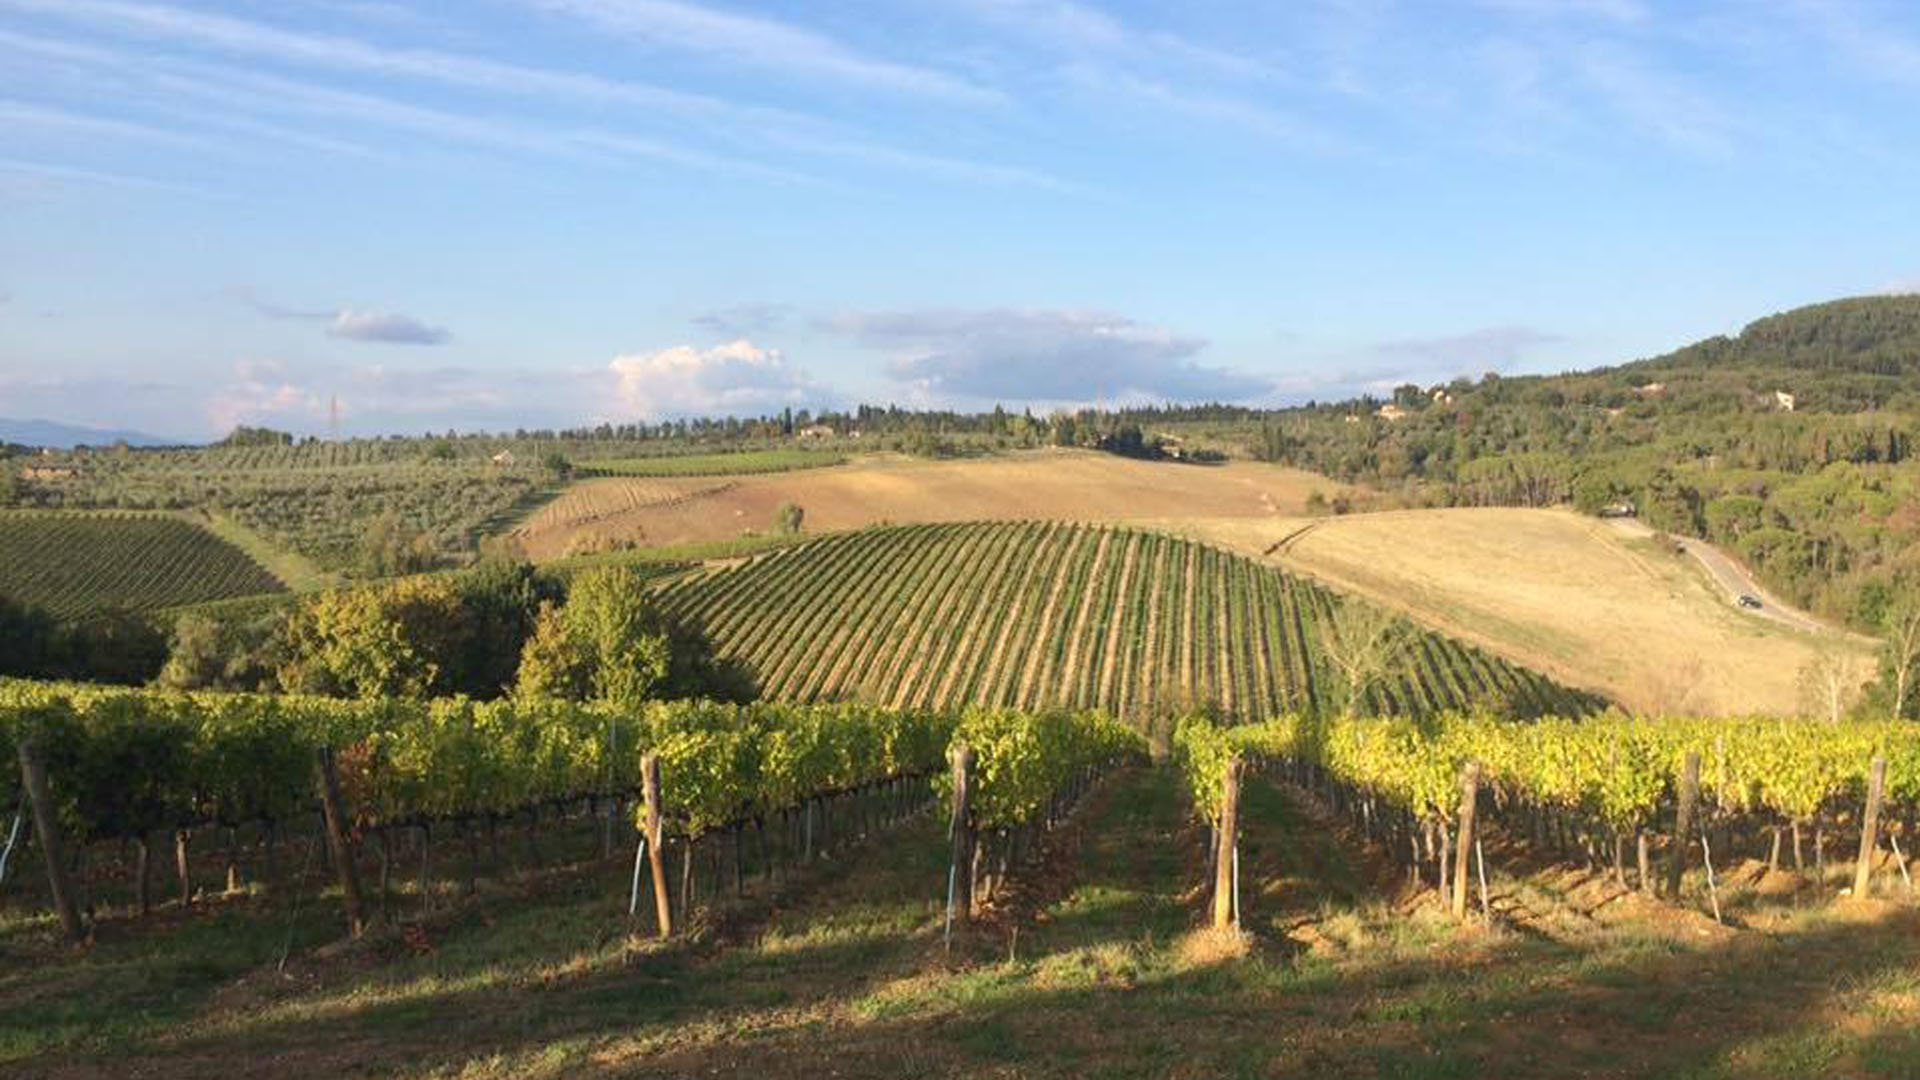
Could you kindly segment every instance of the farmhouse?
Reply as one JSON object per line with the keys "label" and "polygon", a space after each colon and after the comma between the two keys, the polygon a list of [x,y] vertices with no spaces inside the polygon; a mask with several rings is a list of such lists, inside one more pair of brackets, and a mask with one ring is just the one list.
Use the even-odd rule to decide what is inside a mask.
{"label": "farmhouse", "polygon": [[1377,410],[1376,415],[1390,422],[1397,421],[1404,418],[1407,414],[1406,410],[1396,403],[1388,403]]}
{"label": "farmhouse", "polygon": [[1774,391],[1773,396],[1776,406],[1782,411],[1791,413],[1795,410],[1796,399],[1793,394],[1783,391]]}
{"label": "farmhouse", "polygon": [[797,437],[802,440],[812,441],[829,440],[837,436],[832,426],[822,423],[817,423],[801,428],[797,433]]}
{"label": "farmhouse", "polygon": [[515,463],[516,459],[511,450],[504,450],[492,456],[490,460],[493,465],[501,467],[512,467]]}

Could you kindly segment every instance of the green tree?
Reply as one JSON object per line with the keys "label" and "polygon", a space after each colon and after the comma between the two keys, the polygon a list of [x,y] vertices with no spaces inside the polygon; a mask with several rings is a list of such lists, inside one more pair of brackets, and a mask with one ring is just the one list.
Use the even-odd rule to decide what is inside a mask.
{"label": "green tree", "polygon": [[542,607],[564,599],[564,587],[523,560],[496,555],[457,577],[455,586],[467,621],[464,643],[445,679],[452,691],[487,700],[512,691],[525,645],[535,632]]}
{"label": "green tree", "polygon": [[430,537],[406,524],[396,511],[388,511],[377,516],[368,523],[361,539],[358,565],[361,575],[370,578],[390,577],[421,572],[431,569],[438,560],[438,553]]}
{"label": "green tree", "polygon": [[446,579],[412,578],[373,587],[331,591],[305,604],[289,619],[286,630],[287,651],[276,678],[285,691],[354,698],[381,697],[425,697],[450,692],[449,675],[457,670],[473,630],[456,587]]}
{"label": "green tree", "polygon": [[573,580],[564,606],[543,606],[521,658],[517,691],[523,696],[635,703],[649,699],[667,681],[672,667],[671,629],[649,599],[644,580],[627,567],[613,567],[585,572]]}
{"label": "green tree", "polygon": [[801,532],[804,519],[804,511],[802,507],[790,502],[782,502],[775,511],[773,529],[777,535],[795,535]]}
{"label": "green tree", "polygon": [[1881,689],[1891,717],[1898,718],[1920,718],[1920,692],[1916,692],[1916,682],[1920,682],[1920,592],[1911,587],[1901,591],[1887,606],[1880,620],[1884,643],[1881,660]]}

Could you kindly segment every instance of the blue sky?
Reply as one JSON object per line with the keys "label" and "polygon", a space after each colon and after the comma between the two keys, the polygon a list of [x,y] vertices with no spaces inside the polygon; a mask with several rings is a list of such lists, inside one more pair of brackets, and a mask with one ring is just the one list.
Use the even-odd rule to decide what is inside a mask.
{"label": "blue sky", "polygon": [[1574,369],[1648,355],[1805,301],[1920,287],[1920,9],[1906,3],[1599,0],[1303,0],[1265,5],[992,0],[467,0],[458,4],[371,0],[0,0],[0,412],[203,438],[243,422],[322,432],[334,399],[350,433],[535,426],[869,401],[966,407],[1181,398],[1286,402],[1469,373]]}

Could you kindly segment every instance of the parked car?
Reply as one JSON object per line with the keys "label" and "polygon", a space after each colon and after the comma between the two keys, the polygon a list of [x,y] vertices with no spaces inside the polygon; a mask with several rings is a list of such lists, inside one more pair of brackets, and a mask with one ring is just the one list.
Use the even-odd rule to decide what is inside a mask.
{"label": "parked car", "polygon": [[1762,602],[1756,597],[1750,594],[1741,594],[1737,600],[1738,606],[1745,609],[1750,609],[1757,610],[1763,607]]}

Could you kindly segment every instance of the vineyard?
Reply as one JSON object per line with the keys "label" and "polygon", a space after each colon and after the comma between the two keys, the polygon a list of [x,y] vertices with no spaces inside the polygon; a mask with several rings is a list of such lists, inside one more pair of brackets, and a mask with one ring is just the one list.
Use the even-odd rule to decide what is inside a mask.
{"label": "vineyard", "polygon": [[[306,1075],[351,1044],[356,1069],[506,1077],[607,1062],[658,1075],[1077,1075],[1089,1060],[1136,1062],[1147,1075],[1217,1067],[1291,1046],[1303,1075],[1553,1075],[1593,1063],[1603,1075],[1671,1075],[1675,1044],[1631,1035],[1698,1032],[1682,1004],[1708,997],[1730,1017],[1682,1065],[1781,1060],[1725,1075],[1796,1076],[1795,1067],[1857,1054],[1883,1068],[1814,1067],[1814,1074],[1908,1076],[1910,996],[1915,950],[1910,906],[1822,913],[1823,870],[1767,913],[1732,879],[1741,848],[1761,858],[1769,828],[1866,829],[1880,896],[1898,896],[1920,804],[1920,736],[1907,725],[1692,719],[1501,720],[1482,715],[1275,719],[1228,727],[1195,713],[1174,732],[1175,767],[1147,765],[1137,733],[1100,713],[969,707],[955,714],[854,705],[343,701],[0,682],[0,756],[0,807],[19,805],[0,865],[1,988],[17,1002],[0,1020],[0,1074],[204,1073],[236,1060],[235,1076]],[[1640,828],[1664,866],[1679,853],[1688,887],[1642,901],[1605,869],[1609,846]],[[1556,901],[1510,862],[1523,854],[1591,868],[1577,894]],[[1723,895],[1756,940],[1698,937]],[[1814,1005],[1879,1009],[1835,1038]],[[1454,923],[1443,914],[1454,884],[1480,895]],[[1230,935],[1198,929],[1208,901]],[[83,948],[51,943],[65,921]]]}
{"label": "vineyard", "polygon": [[[116,900],[150,910],[155,841],[171,838],[182,900],[194,897],[193,833],[214,834],[230,886],[247,869],[279,877],[279,845],[305,822],[310,852],[322,835],[334,858],[355,932],[367,919],[352,837],[370,840],[378,850],[381,906],[388,902],[396,843],[411,844],[420,897],[431,896],[432,830],[457,831],[469,846],[468,881],[478,875],[482,833],[497,865],[500,827],[525,821],[529,848],[537,851],[539,826],[600,821],[611,845],[614,821],[630,805],[654,868],[660,933],[675,925],[664,852],[674,842],[682,854],[680,911],[693,905],[696,851],[713,854],[717,837],[729,837],[735,878],[747,874],[746,830],[757,829],[762,872],[768,871],[768,819],[781,820],[782,852],[811,858],[831,837],[835,817],[851,817],[861,832],[927,801],[926,778],[945,766],[953,740],[971,740],[980,766],[958,813],[1001,836],[1061,810],[1062,792],[1083,790],[1092,770],[1138,752],[1140,736],[1102,714],[968,712],[965,716],[867,707],[654,703],[637,708],[531,701],[354,701],[234,694],[192,694],[5,681],[0,684],[0,751],[22,769],[0,771],[0,805],[31,806],[48,871],[49,900],[75,937],[83,934],[79,911]],[[86,851],[111,841],[135,845],[137,862],[84,857],[80,881],[70,881],[64,850]]]}
{"label": "vineyard", "polygon": [[1606,868],[1623,888],[1632,874],[1640,893],[1662,892],[1653,872],[1656,848],[1669,866],[1664,891],[1675,899],[1683,873],[1696,858],[1705,865],[1715,920],[1722,919],[1711,864],[1752,855],[1779,869],[1790,837],[1794,869],[1807,867],[1806,834],[1811,833],[1816,881],[1826,877],[1826,838],[1838,826],[1860,834],[1854,891],[1865,896],[1880,865],[1879,839],[1888,838],[1896,874],[1913,890],[1901,837],[1914,847],[1920,800],[1920,729],[1901,721],[1831,725],[1807,720],[1643,718],[1611,713],[1587,720],[1514,720],[1458,714],[1426,718],[1319,719],[1292,717],[1224,728],[1203,717],[1183,721],[1173,739],[1198,812],[1225,837],[1232,833],[1237,770],[1247,761],[1277,763],[1296,784],[1320,790],[1416,877],[1431,866],[1439,889],[1454,889],[1456,914],[1465,913],[1470,873],[1484,874],[1484,857],[1473,841],[1476,817],[1486,817],[1561,858]]}
{"label": "vineyard", "polygon": [[[1208,546],[1151,532],[1058,523],[951,523],[870,529],[824,539],[728,569],[690,576],[660,590],[668,610],[705,628],[720,655],[750,668],[766,698],[801,702],[859,700],[904,707],[945,708],[971,703],[1027,708],[1098,708],[1135,720],[1188,703],[1207,703],[1253,720],[1319,708],[1327,675],[1322,637],[1340,600],[1315,584]],[[1408,636],[1383,677],[1367,687],[1368,711],[1425,714],[1480,705],[1522,715],[1585,714],[1600,702],[1451,639],[1423,633]]]}
{"label": "vineyard", "polygon": [[0,515],[0,596],[43,607],[60,618],[80,618],[108,609],[143,611],[282,590],[282,584],[237,548],[195,524],[163,515],[9,512]]}

